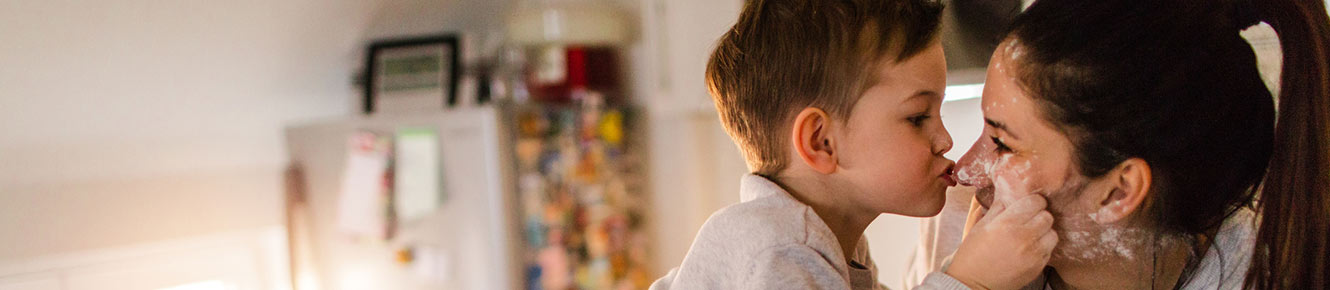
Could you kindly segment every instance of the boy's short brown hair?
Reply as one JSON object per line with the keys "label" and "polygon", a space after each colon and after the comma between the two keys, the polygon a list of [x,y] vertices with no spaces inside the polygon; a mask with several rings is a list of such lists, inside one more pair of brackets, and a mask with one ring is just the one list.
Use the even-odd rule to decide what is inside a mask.
{"label": "boy's short brown hair", "polygon": [[791,120],[798,111],[809,106],[823,109],[835,119],[844,121],[861,94],[870,86],[878,66],[889,55],[893,61],[900,61],[916,55],[932,43],[939,29],[942,6],[939,2],[926,0],[748,0],[736,24],[720,38],[707,66],[706,80],[722,122],[745,156],[749,169],[755,174],[773,176],[788,165],[784,150]]}

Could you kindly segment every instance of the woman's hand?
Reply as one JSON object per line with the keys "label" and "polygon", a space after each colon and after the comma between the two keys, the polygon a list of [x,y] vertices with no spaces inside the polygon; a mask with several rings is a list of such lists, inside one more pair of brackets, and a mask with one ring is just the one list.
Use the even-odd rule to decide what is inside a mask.
{"label": "woman's hand", "polygon": [[1036,278],[1041,273],[1058,241],[1056,233],[1052,230],[1053,216],[1045,210],[1047,202],[1043,196],[1038,194],[1028,194],[1009,203],[997,203],[985,214],[972,208],[971,215],[980,214],[984,215],[972,224],[967,220],[967,233],[964,239],[945,273],[974,289],[1018,289]]}
{"label": "woman's hand", "polygon": [[968,215],[965,224],[963,228],[962,237],[962,241],[965,238],[974,226],[984,215],[986,211],[976,198],[972,198]]}

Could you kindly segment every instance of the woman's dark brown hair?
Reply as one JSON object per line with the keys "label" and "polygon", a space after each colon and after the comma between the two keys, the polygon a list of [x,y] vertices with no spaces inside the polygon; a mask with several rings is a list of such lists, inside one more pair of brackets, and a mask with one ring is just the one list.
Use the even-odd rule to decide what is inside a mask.
{"label": "woman's dark brown hair", "polygon": [[1262,217],[1247,286],[1258,289],[1330,289],[1330,179],[1330,71],[1330,25],[1323,2],[1314,0],[1296,1],[1291,0],[1257,1],[1254,8],[1258,18],[1271,24],[1280,36],[1283,53],[1283,62],[1279,121],[1275,132],[1274,149],[1258,204]]}
{"label": "woman's dark brown hair", "polygon": [[[1075,142],[1076,163],[1082,176],[1100,177],[1128,158],[1141,158],[1151,165],[1156,180],[1143,214],[1162,233],[1199,236],[1214,232],[1232,213],[1249,206],[1259,212],[1259,229],[1245,286],[1257,289],[1330,289],[1330,171],[1330,23],[1321,0],[1263,0],[1211,1],[1189,0],[1039,0],[1015,21],[1009,36],[1022,51],[1017,65],[1019,83],[1040,104],[1044,118],[1068,135]],[[1279,35],[1283,56],[1278,113],[1273,98],[1261,80],[1252,47],[1239,35],[1239,31],[1261,21],[1269,23]]]}

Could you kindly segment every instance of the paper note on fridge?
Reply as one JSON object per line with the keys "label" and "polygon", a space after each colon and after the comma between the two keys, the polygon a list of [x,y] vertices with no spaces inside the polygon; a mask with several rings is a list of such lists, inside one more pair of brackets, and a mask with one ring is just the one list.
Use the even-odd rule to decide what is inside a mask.
{"label": "paper note on fridge", "polygon": [[440,192],[441,183],[440,179],[439,138],[437,133],[434,129],[426,128],[410,128],[398,130],[395,144],[394,181],[394,209],[397,215],[398,221],[410,221],[429,215],[437,209],[441,199]]}
{"label": "paper note on fridge", "polygon": [[340,231],[348,235],[375,238],[385,238],[387,229],[386,215],[388,186],[387,178],[390,149],[387,140],[369,132],[361,132],[351,135],[348,144],[348,154],[342,180],[342,185],[338,203],[337,226]]}

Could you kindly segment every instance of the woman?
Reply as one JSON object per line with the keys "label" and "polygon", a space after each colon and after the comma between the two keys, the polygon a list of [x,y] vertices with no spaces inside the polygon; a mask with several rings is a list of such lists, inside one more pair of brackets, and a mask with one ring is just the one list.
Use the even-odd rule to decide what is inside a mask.
{"label": "woman", "polygon": [[[976,197],[984,207],[1022,193],[1046,195],[1060,239],[1044,277],[1032,287],[1111,289],[1330,289],[1330,143],[1330,28],[1322,1],[1269,0],[1224,2],[1185,0],[1039,0],[1018,18],[990,64],[983,98],[985,133],[960,162],[962,183],[977,187]],[[1238,33],[1264,20],[1279,34],[1284,63],[1276,101],[1259,76],[1253,49]]]}

